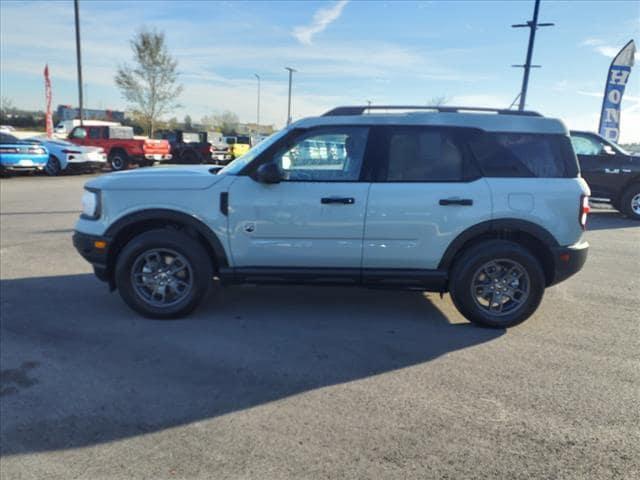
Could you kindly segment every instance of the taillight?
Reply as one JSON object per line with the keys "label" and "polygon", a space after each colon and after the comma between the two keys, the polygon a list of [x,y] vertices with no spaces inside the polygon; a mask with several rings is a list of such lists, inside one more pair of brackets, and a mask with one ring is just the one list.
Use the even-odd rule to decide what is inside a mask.
{"label": "taillight", "polygon": [[584,231],[586,228],[587,217],[590,212],[589,197],[582,194],[580,203],[579,220],[580,225]]}

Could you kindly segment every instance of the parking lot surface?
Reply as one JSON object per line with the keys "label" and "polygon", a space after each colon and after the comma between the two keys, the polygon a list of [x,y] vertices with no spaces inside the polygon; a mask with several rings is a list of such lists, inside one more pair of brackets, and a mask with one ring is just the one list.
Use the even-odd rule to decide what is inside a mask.
{"label": "parking lot surface", "polygon": [[483,329],[467,324],[445,295],[324,287],[235,287],[218,291],[188,320],[161,322],[140,318],[93,276],[89,265],[72,249],[71,236],[86,175],[56,178],[28,177],[0,180],[1,281],[0,360],[0,475],[1,479],[195,478],[337,478],[626,478],[640,478],[640,226],[608,208],[597,208],[589,220],[590,256],[582,273],[547,291],[539,312],[522,325],[507,331]]}

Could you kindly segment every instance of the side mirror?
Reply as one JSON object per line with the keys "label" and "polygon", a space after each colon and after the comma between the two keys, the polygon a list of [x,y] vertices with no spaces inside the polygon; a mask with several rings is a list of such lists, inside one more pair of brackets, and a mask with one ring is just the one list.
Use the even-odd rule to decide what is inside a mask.
{"label": "side mirror", "polygon": [[280,169],[276,163],[271,162],[261,165],[257,170],[254,179],[260,183],[271,184],[279,183],[282,179],[282,175]]}
{"label": "side mirror", "polygon": [[604,145],[603,150],[605,154],[610,155],[615,155],[616,153],[614,149],[609,145]]}

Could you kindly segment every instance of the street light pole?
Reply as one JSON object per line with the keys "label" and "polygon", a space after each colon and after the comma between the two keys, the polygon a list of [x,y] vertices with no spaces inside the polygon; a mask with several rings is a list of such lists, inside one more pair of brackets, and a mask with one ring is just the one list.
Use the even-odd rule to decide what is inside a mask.
{"label": "street light pole", "polygon": [[260,88],[261,78],[257,73],[253,75],[256,77],[258,83],[257,88],[257,119],[256,128],[257,132],[256,132],[259,136],[260,132]]}
{"label": "street light pole", "polygon": [[511,26],[514,28],[521,28],[526,27],[530,28],[530,32],[526,60],[524,65],[512,65],[515,67],[520,67],[524,68],[524,72],[522,86],[520,94],[519,111],[525,110],[526,98],[528,88],[530,69],[533,68],[540,68],[540,66],[531,64],[536,31],[538,27],[554,26],[554,23],[538,23],[538,17],[540,2],[540,0],[535,0],[533,19],[525,24],[516,24]]}
{"label": "street light pole", "polygon": [[75,26],[76,47],[77,65],[78,88],[79,98],[79,113],[80,125],[83,126],[83,88],[82,75],[81,56],[80,37],[79,14],[79,7],[78,0],[74,0]]}
{"label": "street light pole", "polygon": [[287,124],[287,126],[290,125],[291,121],[291,112],[292,90],[292,74],[297,71],[296,70],[290,67],[285,67],[286,70],[288,70],[289,74],[288,100]]}

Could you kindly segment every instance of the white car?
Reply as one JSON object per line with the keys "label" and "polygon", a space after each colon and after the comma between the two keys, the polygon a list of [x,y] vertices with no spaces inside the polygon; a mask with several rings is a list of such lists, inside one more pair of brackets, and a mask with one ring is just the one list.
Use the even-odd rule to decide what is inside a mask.
{"label": "white car", "polygon": [[48,175],[55,176],[64,171],[100,171],[106,165],[107,157],[103,148],[99,147],[84,146],[78,145],[62,140],[43,137],[36,137],[26,140],[28,141],[40,144],[45,147],[49,152],[49,158],[44,170]]}

